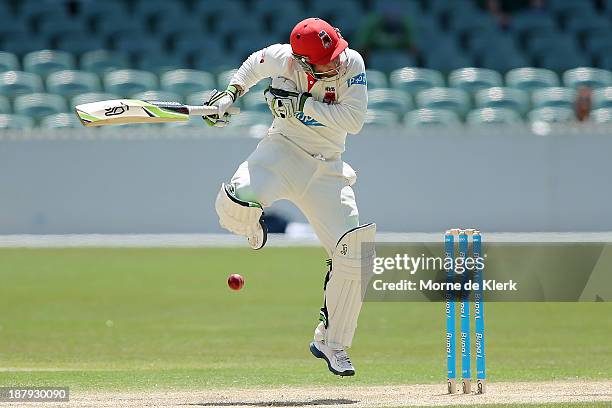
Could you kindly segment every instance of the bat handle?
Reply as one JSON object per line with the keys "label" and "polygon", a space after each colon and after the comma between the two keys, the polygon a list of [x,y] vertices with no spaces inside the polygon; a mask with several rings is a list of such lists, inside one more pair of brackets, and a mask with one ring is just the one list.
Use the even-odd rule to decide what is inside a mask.
{"label": "bat handle", "polygon": [[[189,111],[189,115],[198,116],[205,116],[215,114],[217,113],[217,107],[213,106],[207,106],[201,105],[203,106],[187,106]],[[230,107],[226,112],[232,115],[240,114],[240,108],[236,107]]]}

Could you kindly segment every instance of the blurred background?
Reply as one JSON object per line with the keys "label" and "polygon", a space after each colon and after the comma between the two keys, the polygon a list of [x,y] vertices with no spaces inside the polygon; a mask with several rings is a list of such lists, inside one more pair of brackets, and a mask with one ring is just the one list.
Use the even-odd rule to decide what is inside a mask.
{"label": "blurred background", "polygon": [[[225,130],[209,129],[197,118],[180,125],[130,125],[99,129],[84,129],[71,111],[75,104],[122,97],[201,103],[207,90],[225,87],[232,73],[250,53],[273,43],[285,42],[296,21],[316,15],[330,21],[366,59],[369,99],[366,125],[360,136],[349,136],[345,157],[358,171],[357,195],[363,222],[375,220],[383,231],[441,231],[451,226],[472,225],[491,231],[612,231],[609,209],[612,193],[608,161],[612,143],[612,0],[228,0],[221,2],[202,0],[1,0],[0,5],[0,234],[221,232],[212,204],[217,190],[262,137],[272,119],[259,86],[238,101],[242,111]],[[271,210],[282,232],[290,221],[304,221],[296,208],[282,203]]]}

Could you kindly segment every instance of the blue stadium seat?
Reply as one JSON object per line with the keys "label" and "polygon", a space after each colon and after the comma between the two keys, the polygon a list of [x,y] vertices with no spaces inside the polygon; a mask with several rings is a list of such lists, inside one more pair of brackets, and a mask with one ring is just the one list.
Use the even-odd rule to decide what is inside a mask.
{"label": "blue stadium seat", "polygon": [[603,108],[612,108],[612,87],[606,87],[604,88],[600,88],[595,90],[592,95],[592,105],[594,109]]}
{"label": "blue stadium seat", "polygon": [[416,98],[417,106],[421,108],[444,109],[453,111],[462,116],[469,110],[470,106],[469,97],[468,93],[461,89],[437,87],[425,90],[424,90],[417,94]]}
{"label": "blue stadium seat", "polygon": [[494,48],[503,49],[517,49],[517,42],[514,36],[508,34],[504,34],[498,31],[487,31],[483,32],[477,31],[469,34],[467,42],[467,46],[472,56],[479,56]]}
{"label": "blue stadium seat", "polygon": [[258,50],[262,49],[270,45],[270,40],[268,35],[264,33],[258,32],[248,36],[236,36],[232,41],[232,48],[233,52],[241,57],[241,59],[245,59],[254,52]]}
{"label": "blue stadium seat", "polygon": [[409,94],[399,89],[375,89],[368,91],[368,110],[369,108],[393,112],[399,117],[413,108],[412,100]]}
{"label": "blue stadium seat", "polygon": [[90,92],[96,92],[101,90],[99,77],[95,73],[83,71],[71,70],[64,70],[52,73],[47,77],[46,86],[48,92],[62,95],[63,96],[69,98],[79,94]]}
{"label": "blue stadium seat", "polygon": [[611,123],[612,121],[612,108],[608,107],[609,108],[602,108],[596,109],[591,112],[590,113],[590,119],[592,122],[599,123]]}
{"label": "blue stadium seat", "polygon": [[146,36],[147,33],[145,24],[139,16],[125,15],[116,15],[112,16],[106,16],[96,21],[95,27],[95,31],[97,35],[109,38],[114,37],[118,37],[131,35],[136,36]]}
{"label": "blue stadium seat", "polygon": [[367,109],[364,120],[364,126],[390,126],[399,124],[400,119],[398,115],[388,111],[380,109]]}
{"label": "blue stadium seat", "polygon": [[389,88],[389,82],[385,73],[381,71],[368,69],[366,71],[367,85],[368,89],[385,88]]}
{"label": "blue stadium seat", "polygon": [[512,110],[520,114],[525,114],[529,107],[529,97],[526,92],[515,88],[496,87],[479,90],[475,96],[475,104],[477,108],[503,108]]}
{"label": "blue stadium seat", "polygon": [[594,15],[587,18],[583,16],[574,16],[566,22],[566,31],[576,35],[593,34],[603,36],[608,36],[612,34],[612,27],[610,22],[607,18],[600,16]]}
{"label": "blue stadium seat", "polygon": [[27,116],[22,115],[8,114],[0,114],[0,129],[30,129],[34,127],[34,123],[33,119]]}
{"label": "blue stadium seat", "polygon": [[187,66],[187,63],[181,55],[176,53],[168,53],[161,51],[155,51],[141,54],[136,59],[136,63],[135,65],[137,69],[153,72],[159,75],[172,70],[183,69]]}
{"label": "blue stadium seat", "polygon": [[83,127],[81,123],[74,113],[56,113],[43,117],[40,121],[40,128],[78,128]]}
{"label": "blue stadium seat", "polygon": [[450,110],[440,109],[419,109],[407,113],[404,117],[403,121],[406,126],[411,127],[415,127],[435,125],[450,126],[461,126],[461,121],[456,112]]}
{"label": "blue stadium seat", "polygon": [[589,34],[585,39],[585,49],[592,57],[597,56],[608,54],[612,54],[612,35],[606,36],[602,36],[599,34]]}
{"label": "blue stadium seat", "polygon": [[11,106],[10,102],[8,98],[8,97],[0,95],[0,114],[12,113]]}
{"label": "blue stadium seat", "polygon": [[104,83],[105,91],[125,96],[148,90],[153,90],[158,88],[157,76],[150,72],[139,70],[124,69],[122,70],[114,71],[104,74]]}
{"label": "blue stadium seat", "polygon": [[14,37],[20,37],[29,36],[31,31],[33,30],[27,23],[18,18],[14,17],[9,19],[7,18],[2,18],[0,26],[0,39],[4,39]]}
{"label": "blue stadium seat", "polygon": [[155,33],[158,38],[167,37],[172,41],[175,39],[180,37],[185,32],[191,35],[198,35],[197,39],[208,34],[206,34],[205,26],[202,21],[194,15],[187,14],[179,18],[171,17],[165,17],[158,22]]}
{"label": "blue stadium seat", "polygon": [[574,15],[583,15],[587,16],[594,13],[593,7],[593,3],[591,1],[577,0],[547,0],[547,7],[554,13],[559,15],[563,17]]}
{"label": "blue stadium seat", "polygon": [[534,108],[547,107],[562,107],[570,109],[573,108],[575,102],[576,94],[575,89],[560,87],[552,87],[548,88],[543,88],[535,90],[532,94],[532,103]]}
{"label": "blue stadium seat", "polygon": [[43,88],[43,84],[42,79],[38,75],[31,73],[19,71],[8,71],[0,73],[0,94],[5,96],[12,97],[23,94],[37,92],[42,92]]}
{"label": "blue stadium seat", "polygon": [[99,92],[92,92],[90,93],[86,93],[74,96],[70,101],[70,109],[77,105],[82,104],[95,102],[107,100],[120,99],[120,96],[116,94]]}
{"label": "blue stadium seat", "polygon": [[170,71],[161,76],[160,83],[161,89],[177,93],[184,96],[195,92],[211,90],[215,87],[215,80],[213,75],[208,72],[185,69],[178,70]]}
{"label": "blue stadium seat", "polygon": [[556,73],[550,70],[540,68],[527,67],[523,68],[514,69],[507,73],[505,78],[507,86],[531,92],[537,89],[551,87],[555,87],[559,85],[559,79]]}
{"label": "blue stadium seat", "polygon": [[127,3],[123,1],[112,0],[102,1],[89,0],[87,1],[79,1],[78,16],[84,20],[90,22],[94,22],[99,19],[103,19],[109,16],[119,16],[128,14]]}
{"label": "blue stadium seat", "polygon": [[48,39],[29,33],[17,34],[4,38],[1,44],[0,49],[3,51],[14,53],[20,56],[39,50],[46,49],[50,46]]}
{"label": "blue stadium seat", "polygon": [[490,69],[504,73],[510,70],[530,65],[529,61],[523,53],[516,48],[509,48],[507,49],[499,47],[495,47],[488,50],[482,54],[480,66],[484,68]]}
{"label": "blue stadium seat", "polygon": [[543,33],[539,35],[535,35],[528,38],[526,44],[526,49],[531,56],[536,57],[544,55],[552,48],[561,49],[565,48],[575,50],[577,47],[577,40],[574,35],[564,34],[555,32],[551,33]]}
{"label": "blue stadium seat", "polygon": [[112,42],[114,49],[121,53],[137,57],[153,53],[158,53],[166,51],[165,46],[158,39],[151,37],[145,37],[135,33],[125,35],[115,36]]}
{"label": "blue stadium seat", "polygon": [[569,108],[563,107],[542,107],[531,111],[528,116],[530,122],[544,122],[553,123],[568,122],[575,121],[575,115],[573,110]]}
{"label": "blue stadium seat", "polygon": [[410,66],[415,66],[416,64],[415,58],[403,51],[389,50],[378,50],[370,52],[367,57],[366,68],[378,70],[385,72],[389,72],[395,69]]}
{"label": "blue stadium seat", "polygon": [[9,71],[14,71],[19,70],[19,61],[16,55],[12,53],[0,51],[0,72]]}
{"label": "blue stadium seat", "polygon": [[167,91],[163,90],[152,90],[148,91],[142,92],[131,95],[130,98],[134,99],[138,99],[152,101],[174,101],[182,103],[184,99],[181,95],[174,92]]}
{"label": "blue stadium seat", "polygon": [[245,8],[244,3],[240,0],[226,0],[222,2],[196,1],[193,5],[193,13],[197,15],[208,16],[213,18],[217,18],[220,16],[248,16],[247,11]]}
{"label": "blue stadium seat", "polygon": [[85,21],[73,19],[63,20],[45,19],[38,24],[38,32],[44,36],[56,41],[59,37],[82,36],[87,36],[88,29]]}
{"label": "blue stadium seat", "polygon": [[150,19],[169,18],[174,20],[181,17],[185,18],[189,14],[185,8],[183,3],[179,1],[174,1],[170,2],[166,0],[136,0],[134,7],[134,14],[146,19]]}
{"label": "blue stadium seat", "polygon": [[586,86],[592,88],[599,88],[612,86],[612,73],[609,71],[595,68],[585,67],[580,67],[578,68],[570,69],[563,74],[563,82],[566,87],[575,88]]}
{"label": "blue stadium seat", "polygon": [[423,68],[401,68],[390,73],[390,79],[391,87],[398,89],[401,89],[414,95],[423,90],[435,87],[444,87],[444,79],[441,73],[437,71]]}
{"label": "blue stadium seat", "polygon": [[466,123],[470,125],[497,124],[515,124],[523,122],[520,116],[515,110],[501,107],[488,107],[474,110],[469,112],[466,118]]}
{"label": "blue stadium seat", "polygon": [[603,69],[610,70],[612,71],[612,54],[604,54],[599,56],[598,67]]}
{"label": "blue stadium seat", "polygon": [[472,13],[466,13],[452,14],[449,23],[449,27],[451,31],[459,35],[477,32],[497,33],[498,30],[497,25],[491,15],[484,12],[474,12]]}
{"label": "blue stadium seat", "polygon": [[552,17],[544,14],[537,14],[529,12],[519,12],[512,19],[510,28],[520,35],[541,35],[545,33],[556,32],[557,28],[556,24]]}
{"label": "blue stadium seat", "polygon": [[472,59],[464,53],[459,51],[458,49],[451,49],[451,48],[440,50],[440,52],[434,47],[425,57],[425,66],[430,69],[436,70],[447,73],[459,68],[473,65]]}
{"label": "blue stadium seat", "polygon": [[24,70],[30,72],[40,75],[44,77],[55,71],[75,69],[75,59],[73,55],[64,51],[44,50],[31,52],[24,56],[23,62]]}
{"label": "blue stadium seat", "polygon": [[107,43],[104,38],[95,36],[80,36],[74,37],[65,37],[61,38],[56,41],[56,49],[68,52],[75,55],[81,55],[92,50],[107,48]]}
{"label": "blue stadium seat", "polygon": [[80,65],[82,69],[100,74],[129,67],[129,61],[127,56],[121,53],[101,49],[87,52],[81,56]]}
{"label": "blue stadium seat", "polygon": [[[200,41],[194,41],[194,36],[198,35],[198,32],[184,31],[172,41],[171,48],[173,52],[182,55],[201,55],[210,60],[220,59],[216,61],[217,65],[220,61],[224,61],[228,52],[227,48],[223,44],[223,40],[220,38],[209,34],[205,43]],[[207,69],[210,70],[210,63]]]}
{"label": "blue stadium seat", "polygon": [[470,68],[462,68],[452,71],[449,75],[449,86],[453,88],[458,88],[470,93],[473,94],[484,88],[494,87],[498,87],[502,85],[502,76],[498,72],[488,69],[468,67]]}
{"label": "blue stadium seat", "polygon": [[539,59],[539,65],[557,72],[562,72],[572,68],[591,65],[589,59],[583,54],[576,49],[568,48],[562,46],[558,47],[553,46],[545,51]]}
{"label": "blue stadium seat", "polygon": [[48,115],[67,111],[67,107],[65,99],[58,95],[43,93],[33,93],[19,96],[16,97],[14,101],[14,109],[15,113],[31,117],[36,120]]}

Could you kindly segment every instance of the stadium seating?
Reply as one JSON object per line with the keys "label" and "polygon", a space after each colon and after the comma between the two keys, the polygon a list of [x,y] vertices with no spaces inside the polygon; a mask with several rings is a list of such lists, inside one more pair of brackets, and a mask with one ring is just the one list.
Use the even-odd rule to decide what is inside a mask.
{"label": "stadium seating", "polygon": [[461,124],[460,118],[455,112],[442,109],[431,109],[423,108],[425,109],[420,109],[409,112],[405,115],[403,121],[406,126],[413,127],[433,125],[456,126]]}
{"label": "stadium seating", "polygon": [[559,85],[559,80],[557,75],[555,72],[541,68],[525,67],[527,68],[520,68],[514,69],[508,72],[505,79],[507,86],[531,92],[537,89],[549,87],[555,87]]}
{"label": "stadium seating", "polygon": [[15,71],[20,69],[19,61],[16,55],[11,53],[5,52],[0,52],[0,72],[7,71]]}
{"label": "stadium seating", "polygon": [[419,68],[406,67],[393,71],[390,75],[390,83],[392,87],[406,91],[414,96],[422,90],[434,87],[444,87],[444,80],[442,74],[439,72],[434,70]]}
{"label": "stadium seating", "polygon": [[23,61],[24,71],[31,72],[40,75],[44,77],[53,72],[57,71],[74,69],[75,65],[75,58],[69,53],[61,51],[47,50],[33,51],[24,56]]}
{"label": "stadium seating", "polygon": [[0,114],[4,114],[11,113],[11,105],[9,99],[5,96],[0,95]]}
{"label": "stadium seating", "polygon": [[81,127],[82,125],[76,116],[72,113],[56,113],[58,114],[53,114],[43,117],[40,122],[40,127],[45,128],[72,128]]}
{"label": "stadium seating", "polygon": [[600,108],[592,111],[590,115],[590,120],[596,123],[612,123],[612,108]]}
{"label": "stadium seating", "polygon": [[394,89],[387,89],[381,88],[368,91],[368,109],[371,109],[387,111],[394,113],[399,117],[404,113],[412,108],[412,101],[409,95],[404,92],[405,91]]}
{"label": "stadium seating", "polygon": [[384,72],[376,70],[370,69],[366,69],[366,73],[367,83],[368,89],[385,88],[389,88],[389,82]]}
{"label": "stadium seating", "polygon": [[46,86],[48,92],[70,97],[80,94],[90,92],[96,92],[101,90],[101,86],[99,78],[95,73],[83,71],[69,70],[65,70],[52,73],[47,77]]}
{"label": "stadium seating", "polygon": [[272,122],[272,118],[270,114],[265,113],[261,112],[243,112],[239,115],[232,116],[229,126],[234,127],[250,127],[256,125],[265,125],[269,126]]}
{"label": "stadium seating", "polygon": [[566,87],[575,88],[583,86],[594,88],[600,88],[610,86],[612,85],[612,74],[608,71],[600,69],[585,67],[580,67],[578,68],[570,69],[563,74],[563,82]]}
{"label": "stadium seating", "polygon": [[93,72],[99,74],[103,74],[110,71],[127,68],[129,67],[129,61],[126,55],[116,52],[101,49],[87,52],[82,55],[80,61],[81,69]]}
{"label": "stadium seating", "polygon": [[364,126],[387,126],[400,124],[399,123],[400,118],[392,112],[386,110],[378,109],[368,109],[365,116],[364,121]]}
{"label": "stadium seating", "polygon": [[45,116],[55,113],[60,113],[67,110],[66,102],[65,99],[58,95],[43,93],[29,93],[31,94],[21,95],[15,98],[14,103],[14,112],[38,120]]}
{"label": "stadium seating", "polygon": [[511,124],[522,123],[522,120],[520,116],[515,110],[501,107],[492,108],[488,107],[474,110],[468,113],[466,119],[466,123],[470,125],[495,124]]}
{"label": "stadium seating", "polygon": [[249,92],[241,98],[242,104],[245,110],[251,111],[264,112],[269,112],[269,108],[264,96],[261,92],[254,91],[256,92]]}
{"label": "stadium seating", "polygon": [[477,92],[475,96],[475,105],[479,108],[503,108],[515,111],[520,114],[525,114],[529,106],[529,101],[528,94],[524,91],[517,89],[501,87],[490,87],[492,88],[483,89]]}
{"label": "stadium seating", "polygon": [[502,76],[497,72],[489,69],[473,68],[461,68],[450,73],[449,78],[449,87],[458,88],[470,93],[473,94],[482,89],[485,88],[502,86]]}
{"label": "stadium seating", "polygon": [[105,91],[124,96],[153,89],[157,89],[158,85],[158,81],[157,76],[150,72],[138,70],[125,69],[111,72],[104,75],[104,83]]}
{"label": "stadium seating", "polygon": [[530,122],[547,122],[551,123],[556,122],[569,122],[575,120],[575,115],[573,110],[569,108],[565,107],[556,106],[556,107],[549,106],[532,110],[528,116]]}
{"label": "stadium seating", "polygon": [[550,87],[548,88],[544,88],[534,91],[532,95],[532,103],[534,108],[551,107],[556,107],[573,108],[575,101],[576,93],[573,89],[561,87]]}
{"label": "stadium seating", "polygon": [[468,110],[470,105],[468,93],[460,89],[452,88],[437,87],[421,91],[416,98],[418,108],[424,108],[443,109],[453,111],[462,117]]}
{"label": "stadium seating", "polygon": [[214,76],[207,72],[185,69],[176,70],[167,72],[161,76],[160,81],[161,89],[177,93],[184,96],[192,93],[214,89],[215,85]]}
{"label": "stadium seating", "polygon": [[592,93],[592,105],[594,109],[601,108],[612,108],[612,87],[607,87],[603,88],[597,89]]}
{"label": "stadium seating", "polygon": [[43,90],[43,83],[41,78],[37,75],[32,73],[19,71],[8,71],[0,73],[0,94],[5,96],[12,97],[22,94],[40,92]]}
{"label": "stadium seating", "polygon": [[34,122],[32,118],[28,116],[9,114],[0,114],[0,129],[30,129],[34,127]]}

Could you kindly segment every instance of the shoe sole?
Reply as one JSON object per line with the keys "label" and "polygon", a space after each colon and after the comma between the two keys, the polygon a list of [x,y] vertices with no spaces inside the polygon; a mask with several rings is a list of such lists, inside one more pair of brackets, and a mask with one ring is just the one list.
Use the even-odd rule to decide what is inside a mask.
{"label": "shoe sole", "polygon": [[330,362],[324,353],[323,353],[315,346],[314,342],[312,342],[309,347],[312,354],[317,358],[323,359],[326,361],[329,371],[336,375],[341,376],[354,376],[355,373],[354,370],[350,370],[343,372],[338,371],[333,368],[330,363]]}

